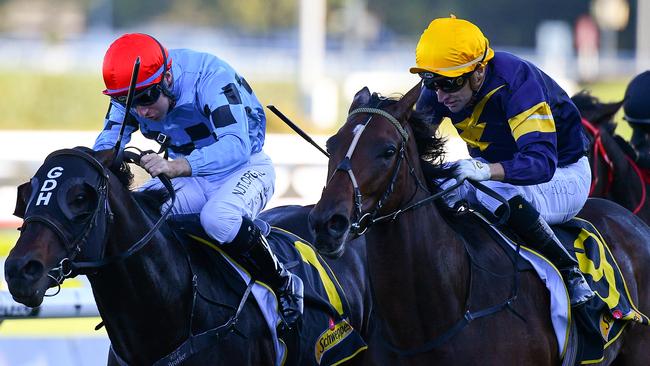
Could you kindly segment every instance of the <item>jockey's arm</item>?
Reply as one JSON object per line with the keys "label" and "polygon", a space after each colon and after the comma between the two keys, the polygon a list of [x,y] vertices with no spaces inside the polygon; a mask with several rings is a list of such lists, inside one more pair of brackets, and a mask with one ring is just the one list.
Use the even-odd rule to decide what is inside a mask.
{"label": "jockey's arm", "polygon": [[491,163],[489,164],[490,172],[490,180],[502,181],[503,180],[505,176],[505,172],[503,166],[499,163]]}
{"label": "jockey's arm", "polygon": [[172,160],[166,160],[162,157],[154,153],[146,154],[141,158],[140,165],[150,174],[154,177],[163,174],[170,178],[173,178],[183,176],[190,176],[192,172],[189,162],[185,158],[181,158]]}

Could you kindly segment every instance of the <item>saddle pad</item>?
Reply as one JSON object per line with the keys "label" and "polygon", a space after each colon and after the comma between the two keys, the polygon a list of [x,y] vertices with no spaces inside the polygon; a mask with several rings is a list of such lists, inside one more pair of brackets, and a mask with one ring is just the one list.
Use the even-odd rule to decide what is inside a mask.
{"label": "saddle pad", "polygon": [[649,318],[639,311],[633,302],[629,293],[622,273],[607,244],[596,228],[589,222],[580,218],[575,218],[555,228],[556,234],[565,246],[573,249],[581,271],[592,289],[598,295],[579,308],[575,315],[580,326],[586,331],[583,336],[582,364],[598,362],[602,360],[604,350],[617,339],[630,320],[646,325],[649,323]]}
{"label": "saddle pad", "polygon": [[[521,256],[529,261],[551,293],[551,316],[561,354],[564,355],[568,338],[569,325],[572,317],[577,321],[581,346],[580,363],[589,364],[601,361],[605,349],[616,340],[630,320],[648,325],[648,318],[638,310],[632,301],[620,269],[601,235],[591,223],[581,218],[575,218],[567,222],[552,228],[565,247],[571,248],[588,283],[597,295],[572,314],[565,284],[557,268],[539,253],[523,244],[520,248]],[[517,244],[479,213],[471,211],[485,222],[507,242],[515,252]]]}
{"label": "saddle pad", "polygon": [[[283,365],[291,359],[291,364],[304,365],[335,365],[352,358],[368,347],[357,330],[352,327],[349,321],[349,306],[345,294],[336,277],[327,264],[308,243],[292,233],[273,227],[267,237],[271,249],[288,270],[300,277],[304,284],[304,301],[305,305],[300,333],[300,345],[309,349],[302,349],[299,355],[287,355],[287,347],[284,341],[277,336],[276,327],[280,321],[278,310],[278,303],[274,293],[267,284],[257,281],[253,287],[252,292],[267,322],[276,344],[276,365]],[[239,274],[245,283],[250,282],[250,276],[244,268],[222,250],[202,229],[199,224],[195,225],[183,222],[183,233],[196,242],[206,245],[215,250],[225,258]]]}

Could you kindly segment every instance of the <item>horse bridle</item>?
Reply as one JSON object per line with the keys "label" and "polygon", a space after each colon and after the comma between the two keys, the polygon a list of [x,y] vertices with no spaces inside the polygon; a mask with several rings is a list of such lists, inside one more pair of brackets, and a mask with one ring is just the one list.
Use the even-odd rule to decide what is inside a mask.
{"label": "horse bridle", "polygon": [[[615,169],[614,164],[608,154],[602,141],[601,131],[589,121],[582,117],[581,121],[584,128],[592,135],[593,141],[593,149],[592,153],[594,162],[591,164],[592,174],[592,179],[589,192],[590,197],[595,194],[595,189],[599,182],[598,165],[596,159],[601,158],[607,168],[607,180],[604,184],[601,194],[606,197],[609,194],[614,182],[614,173]],[[643,174],[635,161],[626,154],[623,155],[630,165],[640,181],[641,193],[641,198],[636,206],[632,211],[636,215],[645,204],[646,198],[646,189]]]}
{"label": "horse bridle", "polygon": [[[405,156],[405,147],[409,137],[407,132],[401,125],[397,119],[389,113],[381,109],[369,107],[362,107],[349,112],[348,119],[357,114],[369,114],[368,118],[360,126],[355,132],[353,139],[343,160],[339,163],[329,179],[328,184],[330,183],[337,171],[345,171],[348,175],[351,181],[353,189],[354,215],[355,219],[351,225],[351,231],[358,236],[363,235],[371,225],[393,190],[402,161]],[[372,119],[373,115],[379,115],[387,119],[398,131],[401,137],[402,141],[391,179],[384,193],[371,212],[367,212],[364,214],[362,209],[363,203],[363,197],[351,166],[351,158],[355,150],[361,135]]]}
{"label": "horse bridle", "polygon": [[[375,223],[394,220],[403,213],[432,202],[462,185],[464,181],[459,181],[436,194],[432,194],[423,199],[384,215],[378,216],[379,212],[392,192],[400,169],[402,160],[405,159],[409,167],[409,172],[417,182],[417,188],[413,195],[417,194],[417,189],[429,190],[418,178],[412,165],[405,153],[405,147],[408,141],[409,135],[396,118],[389,113],[381,109],[369,107],[356,108],[348,114],[348,119],[355,114],[370,114],[365,122],[359,126],[344,158],[338,165],[328,181],[330,182],[337,171],[345,171],[350,178],[353,188],[354,215],[355,219],[351,225],[351,232],[356,236],[361,236]],[[402,139],[397,162],[394,168],[390,182],[387,186],[386,190],[371,212],[363,213],[362,208],[363,197],[351,166],[351,158],[361,135],[372,119],[373,115],[379,115],[387,119],[398,131]],[[470,182],[478,188],[499,200],[504,201],[495,192],[477,182]]]}
{"label": "horse bridle", "polygon": [[[26,224],[32,222],[40,222],[52,229],[63,242],[67,253],[66,257],[59,262],[58,266],[51,269],[48,273],[48,277],[55,281],[59,287],[56,293],[48,296],[53,296],[59,293],[61,283],[67,278],[74,277],[79,274],[87,274],[95,272],[102,268],[125,259],[142,249],[148,243],[168,217],[174,204],[176,198],[172,183],[166,176],[158,176],[161,182],[170,193],[171,203],[154,225],[143,237],[122,253],[105,258],[103,256],[108,236],[106,235],[109,225],[113,221],[113,216],[108,199],[108,192],[109,170],[90,154],[82,150],[76,149],[64,149],[56,151],[48,156],[46,160],[58,156],[72,156],[81,158],[99,173],[99,182],[96,188],[98,195],[98,203],[92,214],[86,221],[82,232],[73,242],[69,241],[58,223],[43,215],[32,215],[25,217],[21,230],[25,228]],[[104,225],[100,238],[103,237],[100,251],[102,258],[97,260],[75,261],[76,257],[82,251],[82,247],[88,242],[94,229],[100,225]],[[138,163],[140,159],[140,155],[130,152],[124,152],[124,156],[131,162]]]}

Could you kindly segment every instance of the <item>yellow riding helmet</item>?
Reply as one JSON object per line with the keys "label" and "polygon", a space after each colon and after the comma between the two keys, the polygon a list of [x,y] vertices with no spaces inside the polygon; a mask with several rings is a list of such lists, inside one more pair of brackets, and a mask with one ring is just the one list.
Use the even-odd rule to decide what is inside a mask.
{"label": "yellow riding helmet", "polygon": [[411,73],[430,72],[449,77],[456,77],[472,71],[480,64],[485,64],[494,57],[494,52],[489,46],[489,41],[477,26],[468,21],[453,17],[434,19],[423,33],[416,47],[416,66],[409,69]]}

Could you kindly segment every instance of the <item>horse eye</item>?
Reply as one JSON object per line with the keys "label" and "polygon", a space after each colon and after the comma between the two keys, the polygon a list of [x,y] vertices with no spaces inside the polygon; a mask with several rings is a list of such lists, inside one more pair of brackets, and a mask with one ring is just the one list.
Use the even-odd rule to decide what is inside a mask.
{"label": "horse eye", "polygon": [[396,148],[391,146],[385,149],[382,154],[382,157],[387,158],[389,158],[395,155],[396,153]]}

